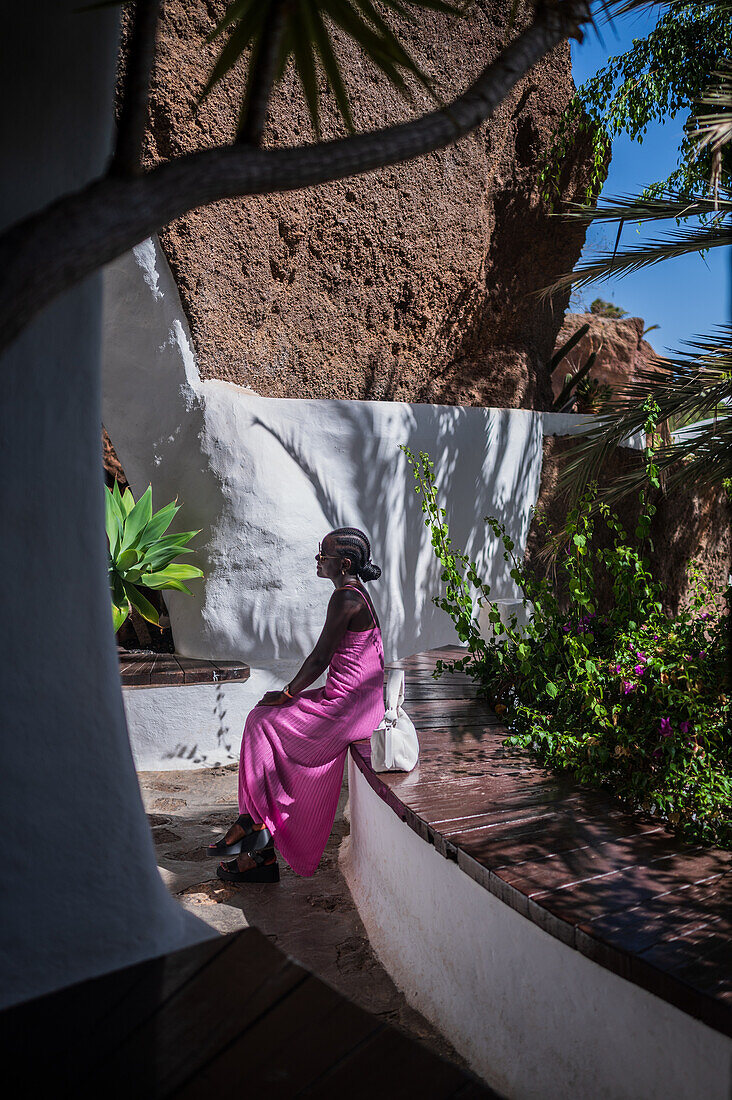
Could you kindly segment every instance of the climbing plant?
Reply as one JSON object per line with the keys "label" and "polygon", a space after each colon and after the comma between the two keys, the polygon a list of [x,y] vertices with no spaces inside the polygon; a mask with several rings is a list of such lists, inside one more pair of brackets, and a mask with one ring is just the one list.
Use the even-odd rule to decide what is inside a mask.
{"label": "climbing plant", "polygon": [[712,75],[732,56],[732,30],[728,0],[673,0],[662,8],[657,24],[649,34],[634,39],[629,50],[608,60],[607,64],[578,88],[562,117],[552,145],[548,150],[541,168],[540,181],[545,195],[551,202],[561,198],[558,187],[563,159],[576,139],[578,130],[586,132],[592,148],[592,163],[586,187],[586,202],[591,202],[600,191],[605,180],[612,141],[623,133],[641,145],[651,122],[665,123],[681,114],[686,118],[679,148],[677,168],[666,178],[649,182],[642,195],[650,198],[669,191],[693,193],[704,189],[712,174],[713,151],[710,146],[697,149],[698,102],[708,87]]}

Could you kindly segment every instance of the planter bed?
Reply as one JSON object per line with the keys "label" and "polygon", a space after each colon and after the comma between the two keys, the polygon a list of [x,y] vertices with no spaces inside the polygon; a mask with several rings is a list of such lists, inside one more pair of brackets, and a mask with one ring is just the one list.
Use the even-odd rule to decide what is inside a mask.
{"label": "planter bed", "polygon": [[198,767],[231,764],[237,760],[242,729],[248,712],[262,693],[261,685],[250,683],[250,667],[242,662],[196,659],[174,654],[119,649],[119,655],[124,704],[130,742],[137,770],[158,770],[175,767]]}
{"label": "planter bed", "polygon": [[249,677],[249,666],[241,662],[226,661],[220,662],[184,657],[176,654],[118,649],[122,687],[176,686],[227,681],[246,681]]}
{"label": "planter bed", "polygon": [[406,708],[420,732],[421,759],[411,774],[374,774],[367,755],[351,749],[351,838],[342,863],[376,953],[416,1007],[444,1031],[470,1064],[500,1091],[511,1097],[716,1098],[728,1097],[732,1078],[732,953],[731,940],[732,852],[680,844],[655,818],[627,813],[610,796],[585,789],[502,747],[505,730],[488,706],[466,697],[467,676],[430,677],[437,658],[464,653],[447,647],[397,662],[406,670]]}

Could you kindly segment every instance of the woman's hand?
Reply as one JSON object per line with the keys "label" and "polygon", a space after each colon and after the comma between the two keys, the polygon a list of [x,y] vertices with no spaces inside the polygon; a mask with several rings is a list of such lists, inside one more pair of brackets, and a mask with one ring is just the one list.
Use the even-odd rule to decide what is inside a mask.
{"label": "woman's hand", "polygon": [[255,706],[267,706],[280,705],[291,700],[289,698],[282,690],[268,691],[259,701]]}

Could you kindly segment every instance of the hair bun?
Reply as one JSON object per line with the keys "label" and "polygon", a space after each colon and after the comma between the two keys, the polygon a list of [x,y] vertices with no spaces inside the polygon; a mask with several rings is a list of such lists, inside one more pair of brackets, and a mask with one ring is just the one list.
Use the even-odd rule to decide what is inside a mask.
{"label": "hair bun", "polygon": [[361,579],[367,582],[378,579],[381,575],[381,569],[376,565],[369,559],[361,568],[359,572]]}

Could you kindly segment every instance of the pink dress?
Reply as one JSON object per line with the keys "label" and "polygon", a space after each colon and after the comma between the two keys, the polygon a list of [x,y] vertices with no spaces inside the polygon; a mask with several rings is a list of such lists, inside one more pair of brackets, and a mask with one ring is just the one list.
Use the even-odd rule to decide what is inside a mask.
{"label": "pink dress", "polygon": [[346,752],[352,742],[368,739],[384,715],[384,657],[380,631],[371,611],[373,626],[365,631],[346,631],[330,662],[325,687],[302,692],[289,703],[272,706],[256,706],[247,717],[242,740],[239,771],[239,813],[249,812],[256,821],[264,822],[274,836],[276,847],[298,875],[311,877],[316,870],[332,829],[340,793]]}

